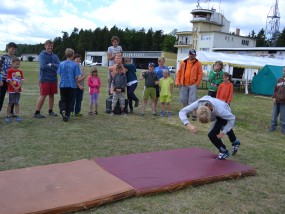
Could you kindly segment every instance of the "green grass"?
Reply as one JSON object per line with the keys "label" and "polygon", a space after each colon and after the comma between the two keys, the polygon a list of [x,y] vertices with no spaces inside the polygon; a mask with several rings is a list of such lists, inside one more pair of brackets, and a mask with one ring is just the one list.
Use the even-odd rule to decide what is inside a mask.
{"label": "green grass", "polygon": [[[5,124],[4,120],[6,111],[7,97],[0,118],[0,131],[1,135],[0,148],[0,170],[5,170],[64,162],[83,159],[90,159],[95,156],[101,157],[190,147],[199,147],[218,152],[207,138],[208,125],[196,124],[200,131],[197,135],[191,135],[181,123],[177,115],[182,106],[178,102],[178,88],[174,89],[172,104],[174,116],[169,118],[152,117],[149,104],[144,117],[137,116],[141,108],[135,108],[135,114],[125,117],[117,116],[111,117],[104,113],[105,107],[107,69],[99,67],[99,71],[103,84],[99,100],[99,115],[95,117],[88,116],[89,97],[86,86],[82,107],[84,116],[73,118],[69,123],[65,123],[59,118],[33,119],[33,115],[39,92],[37,79],[38,75],[38,63],[21,62],[21,67],[24,73],[25,79],[21,101],[20,111],[25,120],[20,123]],[[285,213],[285,172],[284,168],[285,158],[285,137],[278,131],[269,134],[266,130],[270,122],[272,107],[272,100],[268,98],[257,97],[251,94],[235,93],[231,104],[232,110],[236,117],[236,124],[234,128],[237,136],[241,141],[241,145],[239,153],[231,159],[256,168],[258,175],[241,179],[218,182],[195,187],[188,187],[178,191],[142,197],[133,197],[77,213],[102,213],[106,214],[121,213],[186,213]],[[144,81],[140,81],[136,93],[141,98]],[[41,112],[47,116],[47,99]],[[58,112],[59,95],[57,95],[54,110]],[[199,96],[205,95],[207,90],[199,90]],[[225,145],[230,146],[229,140],[225,138]],[[88,73],[90,68],[86,67]]]}

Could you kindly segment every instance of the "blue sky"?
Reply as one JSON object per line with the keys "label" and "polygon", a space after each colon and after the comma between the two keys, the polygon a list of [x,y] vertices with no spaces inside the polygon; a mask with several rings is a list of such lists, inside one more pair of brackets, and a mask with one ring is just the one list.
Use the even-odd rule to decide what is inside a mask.
{"label": "blue sky", "polygon": [[[188,31],[192,30],[192,25],[189,21],[191,18],[191,10],[196,9],[197,0],[94,0],[7,0],[1,1],[0,14],[0,50],[4,50],[7,43],[13,41],[17,43],[28,44],[44,43],[46,39],[53,39],[58,36],[62,36],[62,31],[66,31],[70,34],[74,28],[92,29],[93,30],[98,27],[102,28],[106,25],[109,29],[115,25],[119,28],[140,29],[144,28],[147,30],[152,27],[155,30],[163,30],[166,34],[175,29],[179,31]],[[241,35],[248,35],[253,29],[257,34],[261,28],[265,28],[267,16],[275,0],[268,0],[264,1],[258,0],[212,0],[210,1],[200,0],[200,5],[204,8],[209,9],[213,7],[222,13],[231,23],[231,31],[234,32],[236,28],[241,29]],[[285,29],[285,0],[279,1],[279,10],[281,14],[280,26],[280,30]]]}

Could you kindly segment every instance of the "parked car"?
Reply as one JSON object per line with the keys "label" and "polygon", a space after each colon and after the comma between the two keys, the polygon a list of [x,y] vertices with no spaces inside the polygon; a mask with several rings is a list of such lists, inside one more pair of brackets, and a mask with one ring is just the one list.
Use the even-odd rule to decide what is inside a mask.
{"label": "parked car", "polygon": [[174,66],[168,66],[168,68],[171,74],[172,73],[176,73],[176,67]]}
{"label": "parked car", "polygon": [[102,66],[102,63],[93,62],[88,60],[86,60],[84,61],[85,65],[92,67],[93,66]]}

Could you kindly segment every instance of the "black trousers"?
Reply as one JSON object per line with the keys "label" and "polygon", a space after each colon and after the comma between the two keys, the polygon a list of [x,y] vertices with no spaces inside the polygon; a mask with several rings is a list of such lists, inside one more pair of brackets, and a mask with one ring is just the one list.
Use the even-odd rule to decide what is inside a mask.
{"label": "black trousers", "polygon": [[[225,126],[227,123],[227,121],[218,117],[217,116],[217,120],[214,126],[210,132],[209,131],[208,136],[211,141],[220,152],[222,152],[221,149],[222,148],[226,149],[226,147],[223,143],[221,139],[217,138],[217,136],[220,132],[223,126]],[[229,138],[229,139],[233,144],[236,141],[236,137],[233,130],[231,129],[227,134]]]}
{"label": "black trousers", "polygon": [[75,94],[75,89],[73,88],[60,88],[60,98],[59,105],[60,113],[61,115],[63,110],[64,111],[66,112],[66,116],[69,117],[70,115],[71,110],[71,106],[73,102]]}
{"label": "black trousers", "polygon": [[134,101],[138,101],[138,99],[136,95],[134,93],[135,89],[136,91],[137,85],[139,83],[135,83],[130,86],[127,86],[127,95],[129,104],[129,108],[132,109],[133,109],[133,105],[132,102]]}
{"label": "black trousers", "polygon": [[[8,89],[8,84],[5,79],[4,81],[3,79],[3,84],[0,88],[0,112],[2,109],[6,93]],[[11,112],[9,112],[13,114],[14,105],[13,103],[11,107]]]}

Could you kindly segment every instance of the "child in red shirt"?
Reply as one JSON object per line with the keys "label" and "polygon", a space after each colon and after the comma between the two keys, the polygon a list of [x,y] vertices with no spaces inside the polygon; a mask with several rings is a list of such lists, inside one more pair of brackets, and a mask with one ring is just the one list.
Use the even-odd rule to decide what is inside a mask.
{"label": "child in red shirt", "polygon": [[233,85],[229,80],[229,73],[225,72],[224,71],[222,78],[223,76],[223,81],[219,86],[217,92],[216,98],[217,98],[224,101],[230,105],[231,100],[232,102],[233,90]]}
{"label": "child in red shirt", "polygon": [[13,103],[15,107],[16,122],[21,122],[23,119],[17,115],[19,115],[19,107],[20,95],[22,91],[21,87],[23,83],[24,79],[24,77],[22,72],[23,71],[18,69],[20,65],[20,61],[18,57],[13,57],[12,62],[12,68],[9,69],[7,73],[8,93],[9,94],[8,101],[9,99],[7,110],[7,116],[5,121],[8,123],[11,122],[11,107]]}

